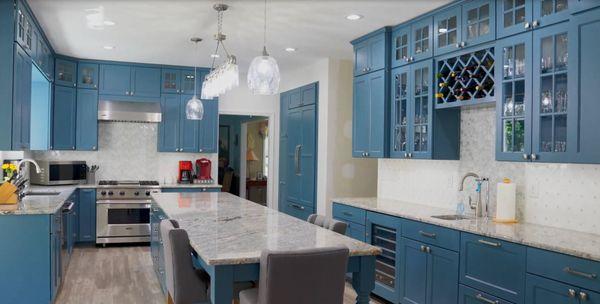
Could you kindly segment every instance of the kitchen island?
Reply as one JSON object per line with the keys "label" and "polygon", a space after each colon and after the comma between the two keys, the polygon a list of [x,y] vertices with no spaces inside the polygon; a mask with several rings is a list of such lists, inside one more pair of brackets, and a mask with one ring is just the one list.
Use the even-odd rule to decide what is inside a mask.
{"label": "kitchen island", "polygon": [[[188,232],[191,246],[195,252],[198,264],[211,275],[211,303],[231,303],[234,282],[257,281],[259,277],[259,261],[262,250],[295,250],[321,247],[344,246],[350,249],[348,272],[353,272],[353,286],[357,292],[357,303],[368,303],[370,293],[374,287],[375,255],[381,254],[381,249],[311,224],[228,193],[158,193],[152,195],[154,201],[152,222],[153,244],[159,244],[158,224],[161,219],[169,218],[178,221],[179,225]],[[160,247],[158,252],[152,252],[159,280],[163,281],[164,270],[160,264],[161,258]]]}

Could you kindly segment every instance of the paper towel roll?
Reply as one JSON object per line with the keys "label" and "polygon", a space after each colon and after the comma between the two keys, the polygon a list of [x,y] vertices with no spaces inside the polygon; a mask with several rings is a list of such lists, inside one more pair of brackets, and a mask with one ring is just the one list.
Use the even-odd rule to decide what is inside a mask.
{"label": "paper towel roll", "polygon": [[506,179],[501,183],[497,184],[496,216],[495,220],[499,222],[516,222],[516,184],[511,182],[510,179]]}

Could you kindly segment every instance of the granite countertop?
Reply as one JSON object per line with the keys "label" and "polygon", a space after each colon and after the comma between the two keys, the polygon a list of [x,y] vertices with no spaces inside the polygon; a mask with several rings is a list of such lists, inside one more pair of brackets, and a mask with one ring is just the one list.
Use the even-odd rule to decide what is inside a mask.
{"label": "granite countertop", "polygon": [[345,246],[349,248],[351,256],[376,255],[382,251],[378,248],[334,232],[311,224],[228,193],[156,193],[152,196],[157,205],[162,209],[169,218],[177,220],[181,228],[185,229],[189,236],[192,247],[208,265],[222,265],[259,263],[261,251],[265,249],[278,250],[290,250],[320,247]]}
{"label": "granite countertop", "polygon": [[77,189],[77,185],[67,186],[34,186],[29,187],[28,191],[35,192],[58,192],[58,195],[53,195],[27,196],[20,202],[15,205],[0,205],[0,215],[40,215],[53,214],[58,211],[73,192]]}
{"label": "granite countertop", "polygon": [[445,209],[395,200],[378,198],[336,198],[331,201],[368,210],[445,227],[457,230],[494,238],[538,248],[554,251],[600,262],[600,235],[547,226],[526,223],[508,224],[496,223],[491,220],[473,218],[469,219],[452,221],[433,218],[431,216],[436,215],[455,214],[454,210]]}
{"label": "granite countertop", "polygon": [[172,183],[168,184],[160,184],[160,188],[220,188],[223,186],[216,183],[206,184],[185,184]]}

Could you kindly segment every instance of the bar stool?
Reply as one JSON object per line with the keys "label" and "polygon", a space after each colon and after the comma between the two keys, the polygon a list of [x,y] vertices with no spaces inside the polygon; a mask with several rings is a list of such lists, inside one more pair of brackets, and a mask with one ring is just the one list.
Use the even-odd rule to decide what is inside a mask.
{"label": "bar stool", "polygon": [[314,224],[341,234],[345,235],[347,228],[347,223],[333,219],[320,215],[315,214],[311,214],[308,218],[307,222]]}

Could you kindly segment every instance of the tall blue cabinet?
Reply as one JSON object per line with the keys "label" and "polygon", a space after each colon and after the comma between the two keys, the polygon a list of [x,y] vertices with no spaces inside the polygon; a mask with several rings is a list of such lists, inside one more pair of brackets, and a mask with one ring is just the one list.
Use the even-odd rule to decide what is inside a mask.
{"label": "tall blue cabinet", "polygon": [[281,136],[283,140],[280,145],[285,144],[285,148],[279,148],[285,154],[280,154],[280,173],[279,182],[281,186],[279,198],[279,210],[283,212],[303,220],[307,219],[309,215],[316,212],[317,146],[317,117],[318,95],[318,83],[313,83],[281,94]]}

